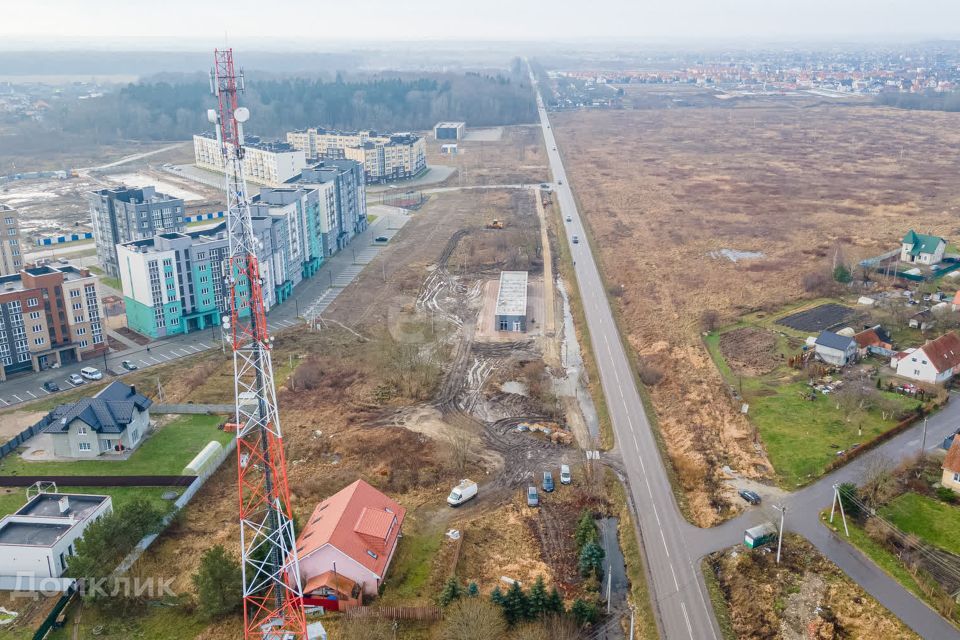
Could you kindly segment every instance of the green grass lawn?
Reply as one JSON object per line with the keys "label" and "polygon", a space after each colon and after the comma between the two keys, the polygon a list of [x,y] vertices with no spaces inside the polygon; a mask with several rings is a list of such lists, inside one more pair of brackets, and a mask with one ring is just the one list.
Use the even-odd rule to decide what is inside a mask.
{"label": "green grass lawn", "polygon": [[179,475],[183,469],[204,446],[213,439],[224,445],[233,438],[233,434],[220,431],[216,428],[223,418],[219,416],[197,415],[183,415],[176,418],[151,435],[128,459],[123,461],[99,459],[62,462],[29,462],[16,455],[9,455],[0,462],[0,475]]}
{"label": "green grass lawn", "polygon": [[[746,400],[750,405],[750,417],[758,429],[770,459],[784,485],[788,487],[806,483],[822,474],[825,466],[835,458],[837,450],[847,450],[855,443],[866,443],[897,425],[894,419],[883,420],[879,411],[871,410],[864,414],[861,423],[862,435],[854,423],[846,422],[842,413],[830,397],[817,393],[814,401],[807,400],[800,394],[809,393],[809,387],[802,381],[774,386],[767,385],[755,395],[745,392]],[[902,410],[916,405],[916,399],[889,393],[881,392],[899,405]]]}
{"label": "green grass lawn", "polygon": [[416,599],[433,598],[436,594],[424,592],[433,566],[433,560],[440,548],[443,539],[443,532],[439,529],[423,530],[419,523],[409,522],[415,526],[407,527],[408,523],[404,522],[405,528],[395,557],[388,572],[384,597],[391,603],[399,603]]}
{"label": "green grass lawn", "polygon": [[[161,496],[167,491],[175,491],[179,494],[184,491],[185,487],[74,487],[57,485],[58,492],[69,493],[107,495],[111,496],[114,510],[138,498],[145,498],[166,512],[172,508],[173,501],[164,500]],[[25,488],[2,488],[0,492],[0,517],[14,512],[26,503]]]}
{"label": "green grass lawn", "polygon": [[[196,637],[211,624],[202,620],[197,613],[189,613],[179,606],[169,606],[149,605],[142,608],[139,615],[119,615],[108,608],[83,607],[77,637],[84,638],[96,637],[103,640],[126,640],[132,638],[141,638],[153,640],[177,640]],[[70,623],[61,629],[53,630],[48,637],[51,640],[68,640],[73,637],[74,624]],[[75,605],[69,609],[69,616],[71,620],[75,618],[79,608]]]}
{"label": "green grass lawn", "polygon": [[[705,336],[705,343],[710,355],[727,384],[741,391],[745,402],[749,404],[749,419],[758,430],[770,460],[782,484],[789,488],[808,483],[822,474],[825,466],[835,458],[837,450],[848,450],[853,444],[868,442],[896,425],[892,418],[884,420],[880,411],[873,409],[866,413],[859,422],[863,432],[858,434],[858,423],[845,421],[843,414],[829,395],[817,393],[814,401],[806,400],[803,394],[809,394],[809,388],[801,373],[782,366],[767,374],[759,377],[740,376],[730,368],[719,347],[721,333],[747,325],[742,323]],[[918,400],[895,394],[880,392],[903,410],[915,407]],[[798,351],[789,347],[787,338],[779,335],[776,351],[786,357]]]}
{"label": "green grass lawn", "polygon": [[915,534],[924,541],[955,554],[960,554],[960,508],[945,503],[910,491],[899,496],[880,510],[881,515],[891,521],[900,529],[908,533]]}

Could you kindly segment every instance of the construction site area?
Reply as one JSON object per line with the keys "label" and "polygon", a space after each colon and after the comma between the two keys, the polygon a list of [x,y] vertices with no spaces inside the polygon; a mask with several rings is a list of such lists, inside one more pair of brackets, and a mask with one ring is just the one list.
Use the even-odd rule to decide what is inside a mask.
{"label": "construction site area", "polygon": [[[572,535],[585,514],[596,519],[608,559],[622,558],[617,527],[628,567],[618,567],[611,588],[612,615],[595,618],[593,637],[623,637],[628,590],[643,594],[639,551],[622,490],[611,472],[584,452],[597,449],[601,437],[573,320],[570,284],[564,282],[555,229],[559,223],[548,190],[538,187],[547,170],[534,159],[544,153],[530,139],[531,128],[505,128],[499,140],[463,143],[471,160],[473,144],[502,166],[485,174],[483,187],[461,184],[457,173],[431,191],[389,243],[315,321],[316,331],[303,324],[278,332],[272,349],[294,515],[305,520],[315,505],[360,477],[407,509],[402,537],[380,596],[370,606],[433,611],[446,582],[475,583],[483,595],[518,582],[527,588],[541,576],[548,589],[556,587],[568,608],[578,599],[598,613],[606,600],[597,577],[585,577],[578,567],[578,548]],[[129,575],[171,580],[177,597],[129,616],[78,604],[67,613],[80,637],[233,638],[241,633],[242,620],[231,616],[212,624],[197,614],[192,576],[204,552],[217,543],[232,551],[237,546],[236,459],[231,455],[132,568]],[[230,403],[234,376],[228,353],[217,351],[124,377],[150,395],[162,386],[165,403]],[[522,310],[526,330],[501,330],[496,321],[501,272],[525,273]],[[428,613],[425,619],[397,621],[396,638],[431,638],[440,623]],[[528,506],[528,486],[541,487],[544,471],[559,479],[561,464],[572,468],[572,482],[540,495],[539,506]],[[463,477],[477,481],[477,499],[451,510],[444,498]],[[330,635],[361,623],[329,614],[320,618]],[[30,629],[44,610],[37,606],[19,616],[11,629]],[[637,616],[636,629],[653,629],[652,620]],[[50,637],[70,638],[70,625]],[[504,187],[489,183],[500,176],[511,180]],[[17,611],[15,599],[0,604]]]}

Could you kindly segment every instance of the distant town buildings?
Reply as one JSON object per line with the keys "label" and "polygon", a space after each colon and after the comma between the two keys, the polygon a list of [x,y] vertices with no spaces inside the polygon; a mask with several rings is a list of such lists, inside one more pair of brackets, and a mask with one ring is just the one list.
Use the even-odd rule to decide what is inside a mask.
{"label": "distant town buildings", "polygon": [[152,237],[157,232],[181,232],[184,228],[184,200],[157,192],[153,186],[140,188],[120,187],[95,191],[90,194],[91,216],[99,263],[108,275],[115,278],[119,278],[116,245]]}
{"label": "distant town buildings", "polygon": [[0,276],[14,274],[18,272],[23,265],[21,253],[19,219],[17,211],[6,205],[0,203]]}
{"label": "distant town buildings", "polygon": [[0,381],[4,381],[9,374],[28,370],[38,371],[54,365],[80,361],[104,352],[108,349],[103,330],[98,281],[88,270],[63,265],[28,267],[13,275],[0,276]]}
{"label": "distant town buildings", "polygon": [[[262,141],[259,137],[247,135],[244,142],[245,155],[243,161],[244,171],[246,179],[257,184],[269,186],[279,186],[305,168],[306,164],[304,151],[296,148],[290,144],[279,141]],[[193,136],[196,166],[220,173],[224,173],[224,160],[219,143],[213,135],[207,133]]]}
{"label": "distant town buildings", "polygon": [[[297,285],[315,275],[325,260],[346,246],[353,237],[367,227],[365,183],[360,164],[349,160],[328,160],[305,169],[281,187],[263,187],[251,202],[254,233],[259,241],[258,255],[266,311],[288,299]],[[128,327],[144,335],[154,338],[202,330],[219,324],[221,316],[229,311],[230,301],[224,288],[224,264],[229,255],[226,222],[209,229],[190,232],[167,232],[118,245],[117,250]],[[241,276],[238,302],[243,310],[247,290]]]}
{"label": "distant town buildings", "polygon": [[359,162],[363,166],[366,182],[384,182],[413,177],[426,169],[426,145],[423,137],[410,133],[401,133],[381,135],[371,131],[345,132],[327,130],[320,128],[311,128],[287,133],[287,140],[289,144],[303,151],[310,159],[335,159],[344,158]]}
{"label": "distant town buildings", "polygon": [[434,130],[434,136],[437,141],[442,140],[459,141],[464,138],[466,125],[465,122],[440,122],[435,125]]}

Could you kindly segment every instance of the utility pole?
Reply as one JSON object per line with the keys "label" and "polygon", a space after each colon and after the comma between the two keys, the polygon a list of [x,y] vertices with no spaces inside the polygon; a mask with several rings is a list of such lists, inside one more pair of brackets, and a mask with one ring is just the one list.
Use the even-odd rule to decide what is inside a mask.
{"label": "utility pole", "polygon": [[635,612],[633,607],[631,606],[630,630],[629,640],[634,640],[634,620]]}
{"label": "utility pole", "polygon": [[781,512],[781,516],[778,541],[777,553],[777,557],[776,561],[778,565],[780,563],[784,525],[785,514],[788,508],[784,505],[774,505],[774,508]]}
{"label": "utility pole", "polygon": [[609,615],[611,611],[611,602],[612,580],[612,565],[608,563],[608,571],[607,598],[607,614]]}
{"label": "utility pole", "polygon": [[162,403],[164,400],[163,392],[161,384],[160,379],[158,376],[157,378],[157,379],[158,401]]}
{"label": "utility pole", "polygon": [[838,503],[840,508],[841,516],[843,521],[845,533],[849,538],[849,532],[846,520],[841,497],[839,491],[839,485],[833,484],[834,494],[829,522],[832,524],[833,522],[835,510]]}
{"label": "utility pole", "polygon": [[925,444],[927,429],[927,424],[928,418],[924,417],[923,423],[921,443],[920,450],[920,457],[923,458],[925,451]]}

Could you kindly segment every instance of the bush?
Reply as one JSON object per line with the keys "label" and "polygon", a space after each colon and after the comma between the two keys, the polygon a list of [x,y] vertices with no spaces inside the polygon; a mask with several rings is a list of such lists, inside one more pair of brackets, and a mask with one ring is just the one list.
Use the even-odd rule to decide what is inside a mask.
{"label": "bush", "polygon": [[809,272],[802,277],[801,281],[802,287],[805,292],[820,295],[827,295],[833,291],[833,285],[830,279],[825,273],[819,272]]}
{"label": "bush", "polygon": [[851,282],[852,276],[849,268],[842,264],[838,264],[834,269],[833,274],[834,281],[844,284]]}
{"label": "bush", "polygon": [[661,382],[664,376],[663,372],[658,368],[648,359],[641,357],[638,362],[638,374],[644,385],[651,387],[656,385]]}
{"label": "bush", "polygon": [[587,577],[591,575],[596,575],[598,579],[602,576],[602,566],[605,553],[602,547],[597,542],[591,541],[585,544],[582,549],[579,557],[578,568],[582,577]]}
{"label": "bush", "polygon": [[952,504],[956,502],[957,498],[956,493],[952,489],[942,486],[936,489],[936,497],[940,500],[944,502]]}
{"label": "bush", "polygon": [[440,632],[440,639],[445,640],[500,640],[506,636],[507,626],[499,608],[490,603],[478,598],[467,598],[459,601],[452,605],[445,613]]}
{"label": "bush", "polygon": [[706,309],[701,312],[700,320],[702,329],[705,331],[710,332],[716,331],[720,325],[720,313],[714,309]]}

